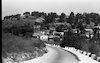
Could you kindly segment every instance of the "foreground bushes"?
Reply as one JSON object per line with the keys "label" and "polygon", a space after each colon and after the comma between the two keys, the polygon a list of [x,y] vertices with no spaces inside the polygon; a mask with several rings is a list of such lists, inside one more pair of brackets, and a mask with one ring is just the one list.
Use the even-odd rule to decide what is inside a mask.
{"label": "foreground bushes", "polygon": [[[46,54],[45,45],[42,41],[41,41],[37,39],[25,38],[16,36],[10,33],[2,33],[2,57],[6,57],[5,58],[9,56],[10,57],[12,56],[9,54],[14,53],[16,53],[11,55],[13,56],[13,59],[15,59],[14,56],[15,57],[16,57],[16,59],[17,59],[20,57],[17,57],[17,56],[19,56],[21,54],[28,53],[26,54],[30,53],[31,55],[31,56],[35,57],[42,56],[45,52]],[[17,54],[18,55],[16,56],[14,55],[16,55]]]}
{"label": "foreground bushes", "polygon": [[[25,19],[27,20],[16,20],[12,21],[14,20],[2,21],[2,57],[6,57],[5,58],[9,56],[9,57],[13,56],[13,58],[11,59],[15,60],[13,59],[18,60],[16,59],[20,58],[19,61],[21,61],[21,56],[26,56],[27,60],[29,57],[30,59],[33,58],[43,55],[45,52],[46,54],[45,44],[41,41],[38,39],[32,39],[32,35],[34,32],[34,26],[33,28],[34,24],[34,20],[29,20]],[[27,54],[24,54],[25,53]]]}
{"label": "foreground bushes", "polygon": [[95,54],[100,57],[100,45],[95,43],[92,43],[89,48],[89,51],[94,54]]}
{"label": "foreground bushes", "polygon": [[100,56],[100,39],[96,40],[98,39],[92,39],[90,40],[85,37],[78,35],[80,34],[67,33],[69,32],[65,33],[65,35],[61,44],[59,45],[62,47],[68,46],[71,47],[75,47],[77,49],[83,50],[89,52],[90,52],[97,55],[98,56]]}

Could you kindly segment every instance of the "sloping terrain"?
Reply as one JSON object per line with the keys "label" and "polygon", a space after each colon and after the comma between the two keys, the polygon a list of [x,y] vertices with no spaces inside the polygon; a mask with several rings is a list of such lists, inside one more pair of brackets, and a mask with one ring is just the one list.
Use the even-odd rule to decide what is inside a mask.
{"label": "sloping terrain", "polygon": [[[23,59],[16,60],[20,57],[16,57],[19,56],[23,55],[22,56],[24,55],[25,56],[24,60],[27,59],[27,60],[33,58],[35,58],[41,56],[45,53],[46,53],[45,46],[45,44],[41,41],[37,39],[25,38],[16,36],[10,33],[2,33],[2,57],[9,57],[14,56],[11,58],[17,61],[23,61]],[[24,54],[25,53],[27,54]],[[32,57],[29,57],[30,56]]]}

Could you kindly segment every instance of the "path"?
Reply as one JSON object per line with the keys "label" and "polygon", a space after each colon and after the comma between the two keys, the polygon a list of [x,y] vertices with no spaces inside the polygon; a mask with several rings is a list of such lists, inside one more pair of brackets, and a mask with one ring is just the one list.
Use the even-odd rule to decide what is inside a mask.
{"label": "path", "polygon": [[47,45],[48,53],[45,54],[41,57],[40,57],[30,60],[22,62],[19,63],[79,63],[79,62],[75,57],[74,55],[62,49],[54,47],[48,46]]}

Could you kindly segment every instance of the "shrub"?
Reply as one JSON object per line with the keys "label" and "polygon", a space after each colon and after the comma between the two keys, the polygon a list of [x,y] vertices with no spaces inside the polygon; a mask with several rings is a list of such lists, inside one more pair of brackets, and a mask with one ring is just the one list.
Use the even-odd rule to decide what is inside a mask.
{"label": "shrub", "polygon": [[89,51],[92,53],[96,54],[96,55],[100,56],[100,45],[93,43],[95,44],[92,43],[89,48]]}
{"label": "shrub", "polygon": [[7,53],[16,52],[34,52],[35,51],[35,47],[39,48],[40,49],[41,48],[42,50],[45,46],[45,44],[41,42],[41,41],[37,39],[37,40],[28,39],[16,36],[12,34],[8,33],[3,33],[2,36],[2,49],[3,51],[2,52],[4,57],[6,53],[7,56]]}

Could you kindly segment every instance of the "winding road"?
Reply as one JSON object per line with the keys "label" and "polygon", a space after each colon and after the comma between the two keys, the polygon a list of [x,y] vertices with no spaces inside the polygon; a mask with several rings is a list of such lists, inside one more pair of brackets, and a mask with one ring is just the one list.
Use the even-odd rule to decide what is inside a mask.
{"label": "winding road", "polygon": [[[76,52],[72,50],[66,49],[66,48],[61,48],[57,46],[57,47],[55,47],[51,45],[51,46],[48,45],[46,47],[48,51],[49,52],[40,57],[38,57],[34,59],[28,60],[28,61],[19,62],[19,63],[100,63],[100,62],[98,62],[94,60],[91,58],[88,57],[89,57],[78,52]],[[13,63],[10,61],[9,60],[4,60],[4,63]],[[76,56],[76,55],[78,55]],[[74,53],[74,54],[73,54]],[[78,56],[78,57],[77,57]]]}
{"label": "winding road", "polygon": [[77,58],[76,60],[76,56],[75,56],[71,53],[62,49],[54,47],[48,46],[47,45],[48,53],[45,54],[41,57],[40,57],[30,60],[22,62],[19,63],[80,63],[80,62]]}

